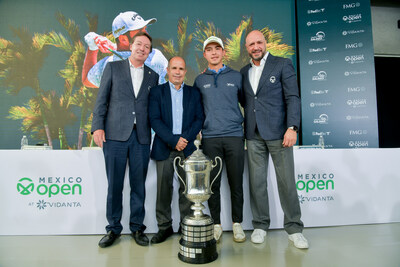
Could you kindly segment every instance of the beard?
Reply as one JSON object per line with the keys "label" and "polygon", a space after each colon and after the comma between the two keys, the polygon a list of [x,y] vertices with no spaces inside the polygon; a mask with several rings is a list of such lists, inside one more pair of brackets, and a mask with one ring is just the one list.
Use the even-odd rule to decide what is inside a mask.
{"label": "beard", "polygon": [[255,55],[254,57],[252,53],[249,53],[249,56],[255,61],[261,61],[261,59],[265,56],[266,52],[266,51],[262,52],[261,51],[261,55],[256,57]]}

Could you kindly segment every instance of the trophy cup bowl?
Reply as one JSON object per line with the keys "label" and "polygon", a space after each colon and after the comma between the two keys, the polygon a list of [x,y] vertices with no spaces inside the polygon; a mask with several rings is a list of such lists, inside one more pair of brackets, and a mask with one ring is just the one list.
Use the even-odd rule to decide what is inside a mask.
{"label": "trophy cup bowl", "polygon": [[[180,156],[174,159],[174,168],[177,175],[185,187],[185,189],[183,193],[188,200],[194,203],[191,207],[193,214],[186,216],[181,223],[182,237],[180,240],[180,251],[178,254],[179,259],[188,263],[206,263],[214,261],[218,256],[216,249],[216,242],[213,233],[214,225],[211,217],[203,213],[204,205],[201,203],[208,200],[212,193],[212,185],[222,171],[222,159],[216,156],[214,165],[202,152],[199,148],[200,141],[196,140],[195,143],[197,150],[182,163]],[[217,160],[220,160],[220,168],[217,174],[210,184],[210,173],[217,165]],[[179,175],[176,168],[177,165],[184,169],[186,177],[186,183]]]}

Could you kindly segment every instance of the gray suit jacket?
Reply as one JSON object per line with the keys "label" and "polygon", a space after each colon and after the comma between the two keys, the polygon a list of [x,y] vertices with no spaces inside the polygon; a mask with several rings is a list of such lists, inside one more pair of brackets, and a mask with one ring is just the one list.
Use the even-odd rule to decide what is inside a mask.
{"label": "gray suit jacket", "polygon": [[151,130],[148,117],[148,99],[150,88],[156,86],[158,82],[159,75],[151,69],[145,65],[144,72],[143,81],[137,97],[135,98],[130,72],[129,59],[121,61],[109,62],[106,66],[104,71],[102,77],[93,114],[92,129],[92,133],[96,130],[101,129],[105,130],[106,139],[121,141],[128,140],[133,130],[135,116],[136,118],[136,127],[139,144],[150,144],[151,140]]}
{"label": "gray suit jacket", "polygon": [[269,54],[266,61],[259,83],[257,90],[255,95],[251,86],[249,78],[249,71],[251,64],[247,65],[240,70],[243,77],[243,90],[244,94],[242,100],[245,112],[245,133],[246,139],[254,139],[256,126],[263,140],[275,140],[282,139],[288,127],[295,126],[299,128],[300,124],[300,113],[301,106],[298,87],[294,68],[290,59],[281,58]]}

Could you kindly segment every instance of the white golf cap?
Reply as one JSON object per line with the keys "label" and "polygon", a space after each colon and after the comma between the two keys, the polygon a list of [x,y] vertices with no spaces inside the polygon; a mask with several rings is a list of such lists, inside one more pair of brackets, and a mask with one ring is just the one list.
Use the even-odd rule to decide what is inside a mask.
{"label": "white golf cap", "polygon": [[132,11],[128,11],[126,12],[120,13],[114,20],[112,24],[112,31],[115,38],[117,38],[121,35],[129,31],[136,30],[140,29],[150,24],[154,24],[157,20],[158,19],[154,18],[148,20],[144,20],[138,13]]}
{"label": "white golf cap", "polygon": [[215,36],[210,36],[209,38],[204,41],[203,48],[203,52],[204,52],[207,45],[211,43],[215,43],[219,44],[222,48],[223,50],[224,48],[224,47],[223,43],[221,39]]}

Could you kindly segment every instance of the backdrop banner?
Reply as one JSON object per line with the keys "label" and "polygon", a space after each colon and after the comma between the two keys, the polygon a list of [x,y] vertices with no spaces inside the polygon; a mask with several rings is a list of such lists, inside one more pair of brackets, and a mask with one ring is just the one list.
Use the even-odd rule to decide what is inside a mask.
{"label": "backdrop banner", "polygon": [[[106,224],[105,211],[107,183],[102,150],[66,151],[0,151],[0,168],[2,172],[0,180],[0,212],[2,216],[0,223],[0,235],[61,235],[84,234],[104,234]],[[398,162],[400,155],[400,149],[365,149],[349,150],[295,149],[296,181],[305,227],[400,222],[400,195],[397,190],[400,186],[400,166]],[[157,232],[155,212],[156,188],[156,174],[155,163],[151,160],[146,183],[145,224],[149,233]],[[273,164],[269,164],[269,190],[271,221],[271,228],[283,228],[283,214],[280,206]],[[230,195],[225,172],[223,172],[221,193],[222,207],[221,221],[224,230],[232,230]],[[247,167],[244,176],[244,213],[243,229],[252,229],[248,185]],[[123,233],[129,233],[129,186],[127,178],[124,193]],[[176,188],[172,204],[174,229],[178,229],[179,216]]]}
{"label": "backdrop banner", "polygon": [[326,1],[297,0],[299,48],[299,58],[302,104],[302,135],[303,145],[309,145],[318,144],[322,135],[326,148],[379,148],[374,60],[370,4],[370,0],[346,1],[348,0]]}

